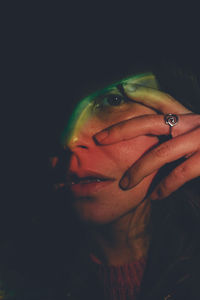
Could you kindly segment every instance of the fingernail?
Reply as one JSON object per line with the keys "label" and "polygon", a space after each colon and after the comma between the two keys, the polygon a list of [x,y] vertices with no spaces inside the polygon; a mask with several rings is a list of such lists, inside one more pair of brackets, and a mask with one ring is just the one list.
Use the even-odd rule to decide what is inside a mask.
{"label": "fingernail", "polygon": [[131,92],[131,93],[136,91],[137,89],[137,85],[133,84],[132,84],[128,83],[130,84],[125,84],[124,87],[125,91],[130,92]]}
{"label": "fingernail", "polygon": [[98,143],[96,144],[101,143],[105,140],[108,135],[108,131],[106,130],[101,132],[100,132],[95,135],[94,135],[93,139],[94,137],[95,142],[96,142]]}
{"label": "fingernail", "polygon": [[126,174],[120,181],[119,184],[120,188],[124,190],[128,189],[130,180],[129,175]]}

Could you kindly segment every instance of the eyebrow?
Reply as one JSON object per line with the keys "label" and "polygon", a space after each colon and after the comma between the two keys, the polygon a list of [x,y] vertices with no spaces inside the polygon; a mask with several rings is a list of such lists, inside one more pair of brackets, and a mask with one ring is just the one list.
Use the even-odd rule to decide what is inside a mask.
{"label": "eyebrow", "polygon": [[[132,75],[112,83],[101,89],[94,92],[79,100],[79,102],[82,102],[84,100],[91,101],[98,97],[102,96],[102,95],[107,93],[111,91],[116,88],[124,97],[127,97],[125,93],[123,88],[123,84],[132,79],[134,80],[136,84],[141,84],[141,80],[149,81],[156,81],[155,76],[152,72],[146,72],[144,73],[143,73]],[[148,84],[143,82],[142,85],[151,87],[151,84]],[[156,83],[157,85],[157,82]],[[154,87],[155,89],[155,86]]]}

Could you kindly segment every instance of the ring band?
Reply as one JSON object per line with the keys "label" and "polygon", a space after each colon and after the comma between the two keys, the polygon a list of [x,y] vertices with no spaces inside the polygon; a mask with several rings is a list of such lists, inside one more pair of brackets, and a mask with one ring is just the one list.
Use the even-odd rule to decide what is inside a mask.
{"label": "ring band", "polygon": [[171,114],[166,114],[164,117],[165,124],[169,125],[170,127],[170,135],[172,135],[172,127],[176,125],[177,125],[177,124],[179,120],[178,116],[174,114],[173,114],[169,113]]}

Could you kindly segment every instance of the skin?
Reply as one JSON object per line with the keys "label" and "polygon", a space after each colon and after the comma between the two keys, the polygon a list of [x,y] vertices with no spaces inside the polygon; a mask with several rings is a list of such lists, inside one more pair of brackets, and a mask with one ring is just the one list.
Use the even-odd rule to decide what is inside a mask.
{"label": "skin", "polygon": [[[126,79],[119,82],[124,88],[128,101],[116,106],[110,106],[102,95],[119,93],[115,85],[106,88],[101,92],[82,100],[76,110],[70,123],[62,135],[62,145],[71,151],[69,170],[76,173],[84,171],[94,171],[115,179],[111,184],[102,189],[90,192],[71,190],[74,194],[74,207],[82,221],[93,225],[90,233],[92,238],[103,254],[103,259],[106,263],[114,265],[126,263],[146,256],[150,240],[149,227],[151,206],[149,196],[147,199],[147,193],[153,179],[160,167],[167,163],[183,156],[189,157],[184,164],[170,175],[173,180],[166,178],[153,192],[150,199],[157,199],[169,194],[185,182],[199,175],[199,139],[199,130],[200,120],[198,115],[194,115],[173,98],[157,90],[158,86],[155,79],[144,74]],[[173,139],[163,144],[158,146],[158,135],[169,135],[169,127],[163,121],[163,116],[157,114],[175,113],[180,116],[178,125],[173,128]],[[185,172],[177,181],[177,173],[185,168],[191,172]],[[191,164],[188,168],[187,162]],[[56,158],[53,163],[57,163]]]}
{"label": "skin", "polygon": [[[142,157],[125,172],[120,182],[121,189],[127,190],[137,186],[141,182],[148,176],[160,168],[167,163],[172,162],[180,158],[185,158],[185,161],[178,166],[165,178],[158,185],[150,196],[151,200],[155,200],[162,199],[168,196],[179,188],[185,183],[200,176],[200,115],[194,113],[190,111],[169,95],[154,89],[138,86],[132,87],[130,92],[130,85],[125,85],[125,91],[128,97],[133,100],[146,105],[157,110],[162,114],[166,114],[170,113],[177,114],[179,118],[178,124],[172,128],[172,139],[160,145]],[[99,145],[107,145],[120,142],[122,140],[127,140],[144,134],[159,135],[169,135],[169,129],[163,121],[163,115],[150,115],[144,117],[136,118],[123,123],[119,123],[95,135],[95,139]]]}
{"label": "skin", "polygon": [[[106,224],[117,220],[126,215],[136,207],[144,199],[146,195],[155,173],[149,176],[140,184],[134,189],[125,193],[119,188],[119,181],[126,170],[132,165],[133,161],[137,161],[140,157],[158,142],[157,137],[143,136],[120,142],[114,145],[98,146],[93,138],[96,133],[106,128],[119,122],[143,115],[152,114],[157,114],[154,110],[143,105],[132,101],[129,99],[125,101],[123,96],[114,84],[106,88],[101,92],[97,93],[82,100],[77,106],[72,119],[67,128],[63,131],[62,138],[63,147],[70,149],[71,153],[71,157],[69,167],[69,172],[80,173],[86,171],[93,171],[115,179],[112,183],[101,190],[88,193],[83,190],[79,191],[73,190],[74,195],[76,200],[74,204],[76,210],[83,221],[98,224]],[[155,79],[150,76],[145,75],[143,76],[136,76],[128,80],[124,80],[119,83],[134,82],[138,82],[138,77],[143,82],[147,77],[151,85],[156,86]],[[118,105],[110,105],[107,100],[107,95],[117,95],[122,97],[122,102]]]}

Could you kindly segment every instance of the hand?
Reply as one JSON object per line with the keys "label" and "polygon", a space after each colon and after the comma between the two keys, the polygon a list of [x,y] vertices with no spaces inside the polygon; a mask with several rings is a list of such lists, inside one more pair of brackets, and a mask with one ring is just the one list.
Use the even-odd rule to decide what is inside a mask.
{"label": "hand", "polygon": [[135,163],[129,168],[120,181],[120,187],[125,190],[132,188],[142,181],[142,179],[159,169],[166,164],[181,158],[185,158],[184,162],[180,164],[166,177],[161,181],[150,196],[151,200],[163,199],[179,188],[185,183],[199,176],[200,176],[200,115],[194,114],[180,103],[174,99],[169,95],[154,89],[138,86],[132,86],[128,85],[124,87],[125,92],[129,99],[142,104],[156,110],[159,114],[147,115],[133,118],[116,124],[96,134],[93,138],[101,145],[106,145],[115,143],[142,135],[169,135],[169,126],[165,124],[163,115],[170,113],[177,114],[179,118],[178,124],[172,128],[172,139],[159,145],[144,155]]}

